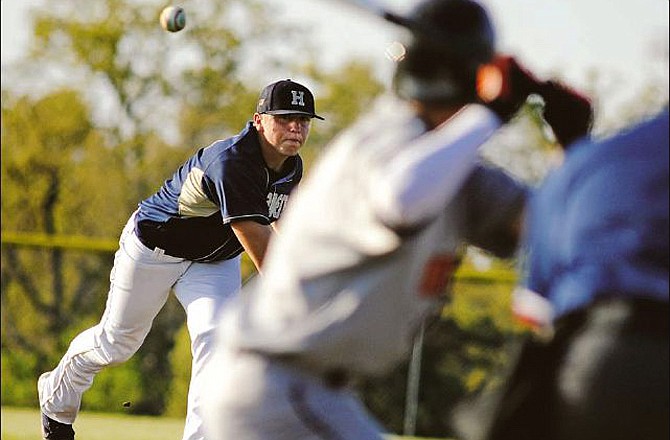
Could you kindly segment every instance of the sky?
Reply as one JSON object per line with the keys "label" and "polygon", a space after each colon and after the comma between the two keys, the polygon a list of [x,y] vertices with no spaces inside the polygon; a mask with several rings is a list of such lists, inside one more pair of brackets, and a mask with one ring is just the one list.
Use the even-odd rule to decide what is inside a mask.
{"label": "sky", "polygon": [[[669,0],[481,0],[491,13],[498,36],[498,50],[514,55],[539,76],[552,76],[557,72],[577,87],[586,86],[591,71],[606,72],[613,82],[613,95],[635,94],[652,72],[667,76],[669,19]],[[364,13],[337,0],[264,0],[280,8],[279,18],[289,23],[300,20],[301,24],[314,24],[314,32],[309,37],[312,44],[318,46],[322,64],[336,67],[342,60],[353,56],[371,61],[383,79],[389,78],[394,64],[384,56],[385,48],[399,36],[398,29],[369,14]],[[49,0],[1,0],[1,55],[3,67],[19,57],[25,49],[30,29],[26,17],[27,8],[46,5]],[[412,2],[405,0],[381,0],[391,9],[402,11]],[[189,0],[166,2],[181,5],[188,11]]]}
{"label": "sky", "polygon": [[[668,63],[669,4],[667,0],[481,0],[490,12],[497,32],[499,51],[512,54],[539,76],[547,78],[558,75],[576,87],[586,87],[594,70],[608,75],[613,83],[613,94],[624,100],[640,89],[652,73],[668,77]],[[290,21],[303,12],[319,23],[318,31],[315,36],[323,47],[323,55],[329,63],[345,55],[357,55],[374,62],[387,77],[394,66],[384,55],[384,50],[399,35],[396,28],[366,14],[361,14],[354,8],[340,6],[344,2],[320,0],[271,0],[285,5],[285,18]],[[386,0],[391,9],[404,9],[409,2],[401,0]]]}

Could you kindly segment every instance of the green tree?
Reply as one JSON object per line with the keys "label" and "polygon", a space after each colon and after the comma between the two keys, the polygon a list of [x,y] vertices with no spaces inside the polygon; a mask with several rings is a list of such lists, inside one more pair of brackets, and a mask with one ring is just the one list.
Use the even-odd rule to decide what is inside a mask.
{"label": "green tree", "polygon": [[[34,103],[27,98],[16,102],[3,99],[3,230],[91,236],[115,237],[137,202],[156,188],[188,153],[199,133],[217,129],[224,134],[233,129],[226,124],[240,120],[242,99],[229,96],[239,82],[234,79],[240,42],[226,24],[235,5],[261,21],[262,16],[253,4],[240,1],[215,2],[193,11],[191,17],[203,25],[191,27],[179,49],[190,46],[208,62],[175,70],[169,65],[179,58],[163,56],[174,52],[169,35],[157,27],[158,4],[110,0],[105,2],[76,1],[36,12],[33,46],[28,63],[65,70],[79,90],[50,94]],[[58,248],[38,252],[3,245],[3,357],[15,346],[35,355],[32,383],[38,373],[54,366],[70,339],[80,330],[96,323],[104,305],[111,255],[78,255]],[[153,332],[128,368],[137,367],[143,391],[132,410],[157,415],[164,407],[163,399],[171,368],[164,358],[174,344],[173,336],[183,321],[183,311],[171,301],[155,322]],[[180,107],[210,109],[222,105],[222,100],[209,98],[227,95],[231,101],[217,111],[228,116],[197,127],[179,121]],[[169,146],[165,128],[181,126],[187,135],[181,148]],[[82,96],[91,101],[102,95],[113,111],[102,115],[100,108],[83,104]],[[84,399],[84,407],[99,408],[101,400],[93,389]],[[19,319],[25,311],[36,319]],[[108,387],[100,386],[98,391],[109,391]],[[231,90],[220,90],[223,83]],[[162,122],[170,117],[172,124]]]}
{"label": "green tree", "polygon": [[[76,92],[71,90],[60,90],[35,101],[25,97],[7,106],[3,98],[2,121],[2,230],[33,232],[39,231],[47,234],[70,233],[95,235],[99,231],[93,222],[77,221],[81,214],[91,215],[100,214],[100,230],[110,223],[105,214],[111,213],[94,199],[85,205],[75,196],[87,182],[87,173],[78,172],[80,165],[99,160],[106,150],[102,135],[93,126],[88,116],[88,109]],[[105,290],[104,281],[108,272],[109,255],[67,254],[63,249],[55,248],[44,251],[20,249],[15,246],[2,246],[2,345],[3,355],[8,352],[19,353],[33,358],[33,365],[38,371],[45,369],[66,346],[61,337],[82,323],[73,320],[71,316],[87,316],[101,304],[97,292]]]}
{"label": "green tree", "polygon": [[[44,71],[67,77],[66,86],[46,88],[46,93],[15,97],[3,79],[2,124],[2,230],[6,231],[109,238],[116,237],[138,201],[152,193],[194,149],[237,132],[250,116],[260,84],[241,72],[246,53],[279,33],[287,40],[294,33],[270,22],[271,11],[259,1],[235,0],[204,0],[188,10],[188,27],[177,35],[163,32],[156,21],[163,4],[157,1],[106,0],[99,2],[77,0],[35,11],[33,47],[22,65],[29,81],[29,72],[40,72],[39,85],[46,85]],[[60,248],[35,249],[12,245],[2,245],[2,315],[3,404],[35,404],[34,382],[39,373],[53,367],[78,331],[97,323],[105,301],[112,253],[79,252]],[[107,369],[96,378],[96,385],[84,397],[83,408],[120,410],[119,400],[133,400],[131,411],[159,415],[164,409],[174,367],[184,369],[184,364],[171,364],[167,358],[185,318],[182,309],[172,297],[155,321],[152,331],[136,356],[121,366]],[[348,75],[349,87],[336,77],[311,69],[317,87],[333,91],[332,105],[342,105],[353,119],[362,102],[378,89],[369,68],[361,64]],[[304,66],[294,66],[269,53],[261,62],[264,69],[270,68],[289,76],[308,71],[309,55]],[[316,134],[309,147],[315,156],[326,135]],[[331,134],[339,129],[335,116],[327,126]],[[339,96],[336,88],[349,89],[349,96]],[[249,263],[245,261],[245,277],[252,273]],[[355,92],[358,83],[364,84],[359,96]]]}
{"label": "green tree", "polygon": [[[510,306],[511,294],[514,284],[514,280],[458,279],[453,284],[453,291],[441,317],[427,322],[423,339],[416,420],[416,435],[431,437],[455,436],[452,417],[453,411],[465,402],[471,402],[484,393],[497,389],[509,367],[511,349],[525,330],[514,321]],[[407,389],[409,364],[408,360],[384,376],[363,381],[358,385],[365,403],[385,427],[393,433],[403,434],[405,413],[407,409]],[[498,261],[495,265],[509,269],[511,262]]]}
{"label": "green tree", "polygon": [[308,145],[304,152],[309,162],[320,153],[325,145],[336,136],[338,132],[347,127],[363,114],[370,110],[370,105],[375,98],[384,91],[384,86],[371,74],[370,65],[354,60],[344,64],[336,70],[331,72],[319,71],[314,64],[307,63],[303,67],[304,74],[312,78],[319,86],[316,92],[318,96],[317,112],[325,117],[326,121],[317,121],[313,126]]}

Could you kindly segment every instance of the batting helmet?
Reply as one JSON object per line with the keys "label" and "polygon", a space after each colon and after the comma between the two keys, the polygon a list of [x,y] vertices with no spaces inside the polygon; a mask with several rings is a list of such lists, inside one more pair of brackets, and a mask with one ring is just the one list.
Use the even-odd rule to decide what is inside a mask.
{"label": "batting helmet", "polygon": [[495,36],[493,26],[486,10],[478,3],[472,0],[423,0],[406,16],[387,14],[386,19],[405,27],[410,31],[409,41],[405,44],[406,54],[398,63],[394,79],[395,90],[400,97],[441,104],[452,104],[472,102],[476,99],[476,76],[478,67],[492,60],[495,49]]}

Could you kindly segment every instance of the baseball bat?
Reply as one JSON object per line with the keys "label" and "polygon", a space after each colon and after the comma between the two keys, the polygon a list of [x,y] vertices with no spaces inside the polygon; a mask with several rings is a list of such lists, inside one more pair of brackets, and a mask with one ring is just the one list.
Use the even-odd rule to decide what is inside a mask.
{"label": "baseball bat", "polygon": [[406,27],[410,27],[411,23],[405,18],[389,10],[384,4],[384,3],[378,0],[335,0],[336,2],[350,6],[358,10],[383,19],[394,24]]}
{"label": "baseball bat", "polygon": [[385,13],[387,12],[384,6],[379,1],[369,0],[336,0],[336,2],[354,7],[360,11],[366,12],[379,17],[383,18]]}

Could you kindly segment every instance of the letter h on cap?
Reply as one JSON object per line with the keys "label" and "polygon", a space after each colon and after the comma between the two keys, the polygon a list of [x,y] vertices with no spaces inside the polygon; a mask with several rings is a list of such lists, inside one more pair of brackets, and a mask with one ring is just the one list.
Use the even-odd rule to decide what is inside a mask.
{"label": "letter h on cap", "polygon": [[305,106],[304,99],[304,91],[301,91],[291,90],[292,96],[293,98],[291,103],[292,105],[296,105]]}

